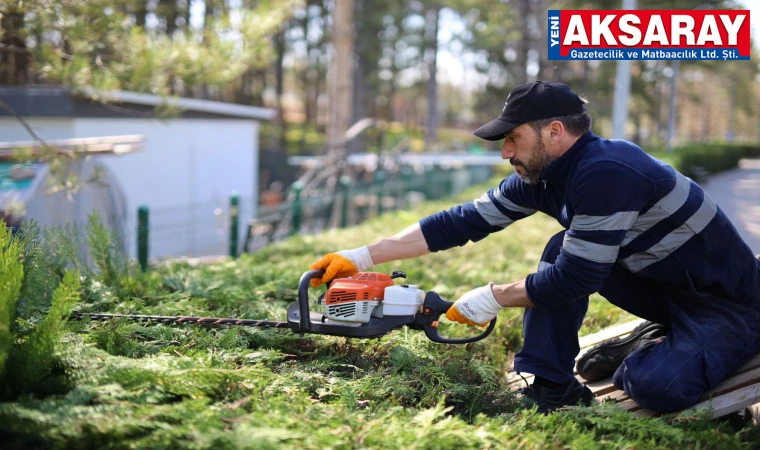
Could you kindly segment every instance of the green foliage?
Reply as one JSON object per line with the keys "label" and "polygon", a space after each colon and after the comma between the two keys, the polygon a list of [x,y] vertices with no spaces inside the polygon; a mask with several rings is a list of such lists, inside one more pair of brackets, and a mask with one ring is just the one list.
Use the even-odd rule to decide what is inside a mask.
{"label": "green foliage", "polygon": [[81,288],[78,271],[67,271],[62,281],[53,293],[51,306],[46,316],[33,330],[25,340],[14,343],[4,381],[6,392],[11,389],[15,395],[28,392],[44,392],[43,385],[48,377],[55,363],[54,354],[56,345],[60,340],[64,330],[64,326],[75,305],[79,300]]}
{"label": "green foliage", "polygon": [[[505,375],[521,342],[521,312],[502,311],[494,334],[484,341],[459,347],[431,343],[422,333],[402,328],[378,339],[352,340],[338,337],[294,334],[288,331],[258,328],[177,326],[134,323],[123,319],[109,322],[70,321],[59,339],[50,377],[66,390],[40,390],[0,404],[0,433],[9,447],[82,448],[465,448],[752,448],[760,438],[760,430],[737,420],[712,421],[699,412],[659,418],[636,417],[611,404],[568,409],[547,417],[528,410],[509,392]],[[310,263],[324,252],[361,245],[400,230],[426,215],[479,196],[486,186],[472,188],[457,198],[421,204],[416,210],[383,215],[350,229],[332,231],[316,236],[300,236],[223,263],[193,266],[181,261],[130,276],[123,270],[113,277],[101,268],[82,271],[80,310],[169,315],[206,315],[285,320],[286,306],[297,299],[297,280]],[[534,271],[547,238],[561,228],[546,217],[531,217],[481,242],[420,258],[379,265],[378,271],[406,270],[409,281],[452,300],[467,290],[491,280],[511,281]],[[593,295],[582,335],[630,319],[629,315]],[[461,337],[473,330],[441,320],[442,333]],[[74,297],[73,277],[69,274],[54,297]],[[38,243],[42,255],[54,253],[44,246],[61,245],[59,240]],[[100,248],[107,248],[105,235],[99,236]],[[321,290],[309,290],[313,301]]]}
{"label": "green foliage", "polygon": [[756,145],[717,143],[718,144],[688,145],[677,148],[673,153],[668,153],[661,150],[648,153],[667,162],[688,177],[698,180],[708,175],[735,168],[741,158],[755,158],[760,157],[760,146]]}
{"label": "green foliage", "polygon": [[23,264],[21,260],[21,246],[18,240],[13,239],[11,230],[5,227],[5,223],[0,221],[0,378],[5,371],[7,362],[13,343],[13,337],[11,333],[11,324],[15,316],[15,312],[24,276],[23,271]]}
{"label": "green foliage", "polygon": [[[135,13],[136,2],[129,0],[60,0],[54,1],[22,2],[18,7],[12,4],[0,6],[0,14],[17,10],[24,13],[24,28],[18,31],[23,35],[41,38],[57,34],[59,39],[40,39],[31,49],[37,64],[32,68],[49,82],[75,88],[94,88],[99,92],[120,89],[168,95],[176,91],[203,87],[220,89],[250,69],[262,66],[271,59],[273,52],[269,37],[290,14],[299,1],[261,2],[256,6],[242,10],[233,22],[226,14],[219,17],[208,15],[203,28],[199,30],[188,27],[178,36],[155,33],[134,24],[130,16]],[[88,94],[100,99],[107,99],[89,90]]]}
{"label": "green foliage", "polygon": [[49,295],[56,286],[48,286],[49,279],[45,274],[44,268],[46,263],[41,243],[39,225],[32,219],[24,222],[21,231],[23,250],[23,277],[19,300],[16,311],[18,316],[31,318],[36,313],[50,304],[51,299]]}
{"label": "green foliage", "polygon": [[42,385],[55,364],[54,355],[55,346],[62,336],[64,325],[74,305],[79,299],[80,287],[77,271],[69,271],[53,293],[50,302],[46,305],[46,293],[58,284],[58,275],[45,276],[41,269],[46,265],[39,239],[39,227],[33,222],[23,227],[19,236],[13,236],[9,227],[0,226],[0,314],[0,378],[3,386],[0,397],[15,398],[18,394],[30,391],[43,392]]}
{"label": "green foliage", "polygon": [[678,167],[686,175],[692,177],[699,176],[698,168],[705,170],[710,174],[734,168],[736,168],[739,160],[743,158],[760,157],[760,146],[754,145],[711,144],[713,145],[693,145],[681,147],[676,150],[676,153],[679,158]]}
{"label": "green foliage", "polygon": [[[65,389],[66,379],[61,372],[55,349],[63,334],[65,323],[83,292],[89,301],[102,301],[114,295],[108,290],[99,288],[105,283],[118,285],[127,271],[110,233],[96,215],[92,215],[86,231],[86,242],[90,251],[88,258],[97,269],[99,280],[84,262],[80,252],[82,240],[79,229],[69,224],[64,228],[48,228],[41,237],[40,228],[33,220],[25,223],[18,235],[12,237],[10,230],[3,227],[0,236],[0,245],[5,250],[0,256],[2,267],[2,323],[2,344],[0,374],[3,388],[0,392],[2,398],[15,398],[23,394],[44,394]],[[84,269],[81,281],[79,268]]]}
{"label": "green foliage", "polygon": [[126,271],[126,266],[120,251],[119,245],[112,232],[101,221],[97,212],[93,212],[88,218],[88,223],[86,236],[89,250],[95,265],[98,268],[102,282],[108,285],[118,285],[120,276]]}
{"label": "green foliage", "polygon": [[15,334],[20,337],[26,336],[46,315],[51,307],[54,291],[58,286],[67,269],[71,267],[77,270],[87,267],[80,261],[79,246],[81,241],[77,229],[69,224],[63,228],[48,228],[42,233],[39,226],[33,219],[24,222],[18,237],[23,248],[23,265],[24,277],[16,310]]}

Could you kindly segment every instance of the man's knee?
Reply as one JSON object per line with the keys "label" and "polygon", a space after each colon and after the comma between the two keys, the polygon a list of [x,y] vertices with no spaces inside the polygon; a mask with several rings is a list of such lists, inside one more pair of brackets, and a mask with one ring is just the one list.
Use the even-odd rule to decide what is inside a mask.
{"label": "man's knee", "polygon": [[710,382],[706,378],[700,361],[695,360],[675,377],[663,371],[647,365],[626,364],[626,361],[619,367],[613,378],[614,385],[627,393],[631,399],[644,408],[657,412],[663,413],[676,411],[690,407],[698,402],[703,392],[707,389]]}
{"label": "man's knee", "polygon": [[626,392],[632,400],[644,408],[658,412],[667,412],[675,409],[671,403],[665,399],[665,394],[667,385],[658,380],[647,377],[642,377],[632,373],[624,364],[616,371],[614,379],[616,387]]}

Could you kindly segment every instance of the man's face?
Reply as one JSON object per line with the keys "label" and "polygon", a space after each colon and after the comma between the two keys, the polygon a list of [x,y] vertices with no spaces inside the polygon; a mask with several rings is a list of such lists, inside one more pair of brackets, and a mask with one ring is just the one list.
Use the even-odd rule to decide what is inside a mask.
{"label": "man's face", "polygon": [[517,127],[508,134],[506,136],[501,153],[502,159],[508,159],[518,175],[522,180],[528,184],[538,184],[541,180],[541,174],[555,158],[548,153],[540,136],[535,132],[531,126],[526,123]]}

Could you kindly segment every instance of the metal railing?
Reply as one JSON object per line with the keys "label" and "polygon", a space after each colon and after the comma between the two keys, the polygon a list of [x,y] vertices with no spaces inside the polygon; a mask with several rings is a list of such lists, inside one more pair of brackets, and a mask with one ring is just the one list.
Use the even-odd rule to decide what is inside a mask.
{"label": "metal railing", "polygon": [[296,234],[315,234],[332,227],[349,227],[388,211],[408,209],[418,202],[455,195],[471,185],[483,182],[491,177],[492,170],[490,165],[446,168],[438,166],[429,166],[416,170],[409,166],[404,166],[394,172],[377,171],[359,176],[356,182],[345,176],[339,180],[333,196],[328,196],[316,189],[307,197],[302,196],[302,187],[297,183],[291,186],[292,200],[271,207],[259,206],[257,216],[249,221],[243,246],[243,252],[251,252],[270,244]]}

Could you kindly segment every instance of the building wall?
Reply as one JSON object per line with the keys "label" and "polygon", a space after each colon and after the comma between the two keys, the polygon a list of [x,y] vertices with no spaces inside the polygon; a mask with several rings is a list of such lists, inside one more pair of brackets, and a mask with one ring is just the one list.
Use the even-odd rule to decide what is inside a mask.
{"label": "building wall", "polygon": [[[48,166],[39,165],[36,179],[25,201],[25,217],[34,218],[41,227],[56,226],[63,226],[68,222],[77,227],[82,233],[86,230],[89,216],[93,211],[97,211],[102,222],[108,227],[116,232],[116,237],[120,246],[126,246],[130,238],[125,234],[123,219],[126,215],[125,200],[118,181],[112,175],[107,167],[102,175],[105,183],[88,183],[76,192],[69,195],[65,192],[49,193],[47,184]],[[69,164],[70,172],[76,174],[83,180],[91,179],[95,174],[96,168],[100,164],[94,159],[83,159]],[[85,257],[87,253],[86,249],[82,248],[82,256]],[[82,238],[82,245],[86,246],[86,240]]]}
{"label": "building wall", "polygon": [[[150,253],[151,257],[226,253],[227,227],[226,213],[231,192],[235,191],[241,195],[241,227],[240,239],[242,243],[247,221],[254,214],[258,196],[258,148],[257,143],[258,123],[252,120],[240,119],[178,119],[166,121],[147,119],[74,118],[73,136],[79,138],[87,137],[138,134],[145,136],[144,150],[119,156],[106,156],[98,157],[118,179],[126,195],[130,222],[134,221],[135,212],[139,205],[147,205],[151,212],[150,222],[151,228]],[[134,255],[135,245],[129,244],[130,253]]]}
{"label": "building wall", "polygon": [[[74,130],[73,126],[74,120],[68,117],[64,118],[51,118],[29,117],[24,119],[41,139],[45,140],[66,139],[75,137],[73,134]],[[33,141],[34,139],[30,134],[15,117],[0,117],[0,142],[25,141]]]}

